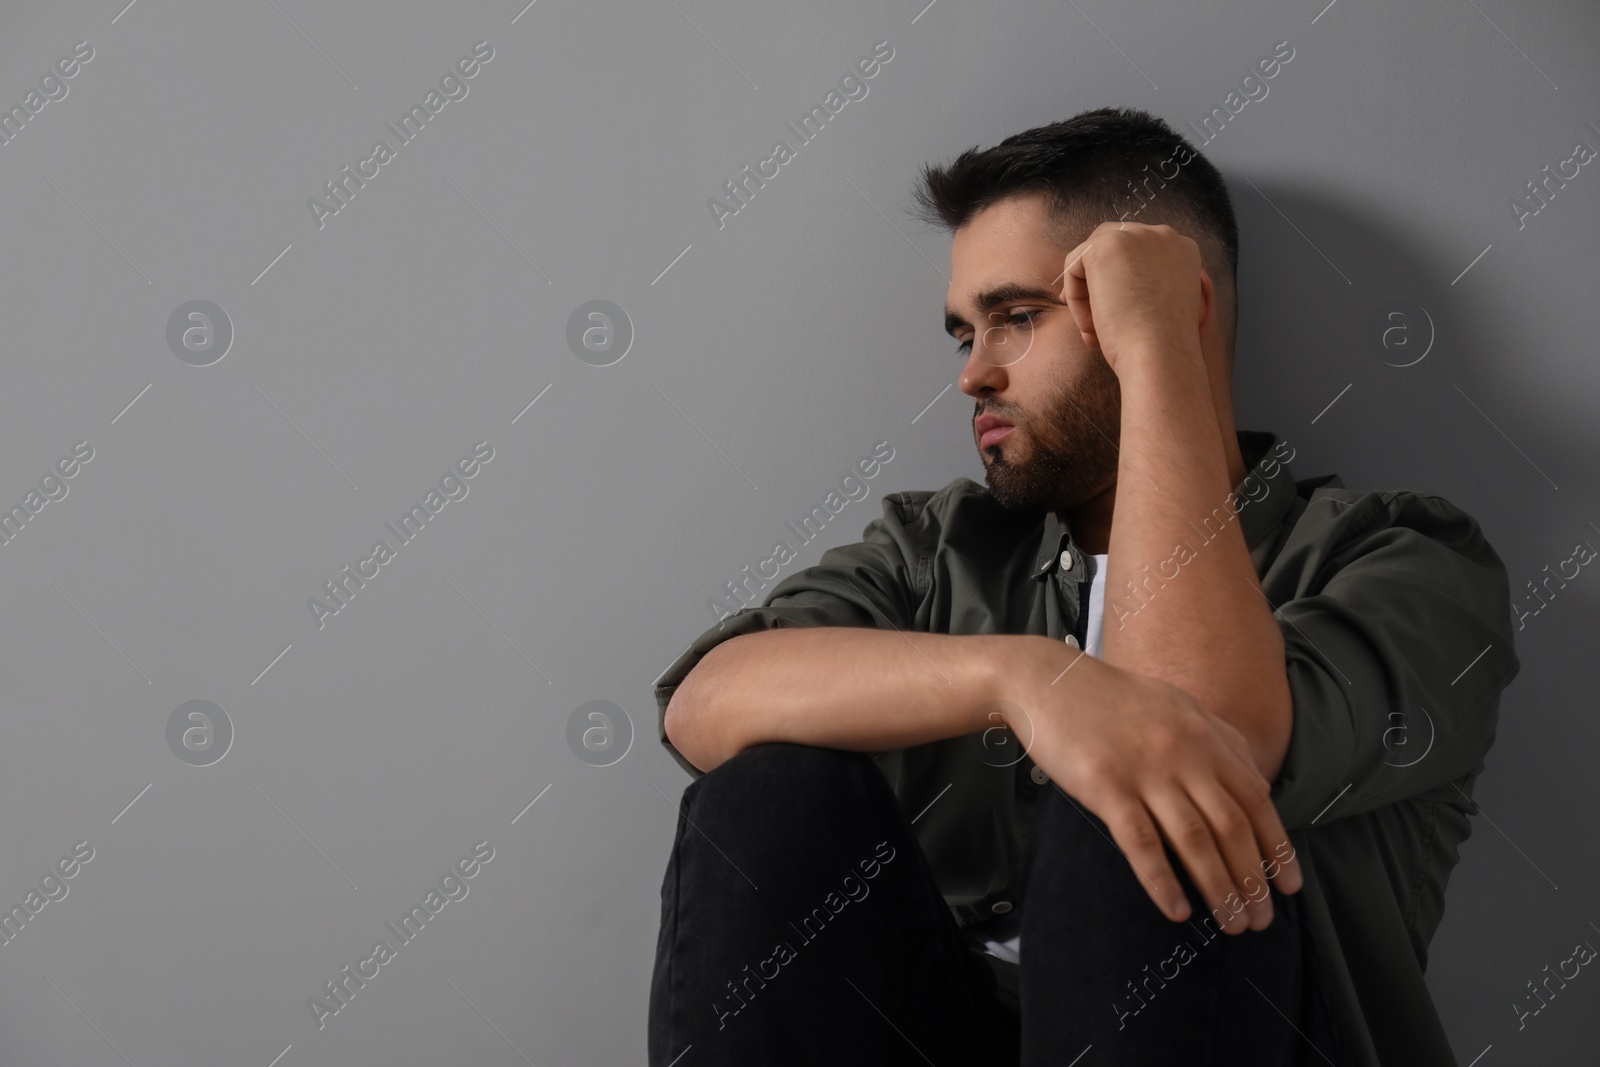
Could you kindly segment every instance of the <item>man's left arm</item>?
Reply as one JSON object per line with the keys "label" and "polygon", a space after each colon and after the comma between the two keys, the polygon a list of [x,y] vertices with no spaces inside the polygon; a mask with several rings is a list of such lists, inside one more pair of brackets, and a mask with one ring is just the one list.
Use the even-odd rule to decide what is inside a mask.
{"label": "man's left arm", "polygon": [[1245,736],[1256,767],[1269,782],[1274,779],[1287,751],[1294,723],[1282,633],[1261,587],[1244,538],[1198,337],[1189,348],[1120,354],[1121,432],[1118,484],[1108,550],[1102,654],[1106,662],[1175,684]]}
{"label": "man's left arm", "polygon": [[1282,636],[1260,584],[1245,541],[1202,346],[1201,329],[1217,334],[1214,292],[1201,270],[1198,245],[1169,227],[1102,224],[1069,258],[1066,290],[1087,339],[1097,342],[1120,380],[1121,406],[1118,478],[1109,544],[1101,657],[1108,663],[1174,684],[1244,736],[1254,765],[1269,782],[1275,779],[1289,745],[1294,720]]}

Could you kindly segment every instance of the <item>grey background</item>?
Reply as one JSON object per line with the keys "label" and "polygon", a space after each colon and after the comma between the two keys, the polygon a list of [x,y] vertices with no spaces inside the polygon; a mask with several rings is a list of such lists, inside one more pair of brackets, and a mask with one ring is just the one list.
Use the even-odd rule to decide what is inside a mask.
{"label": "grey background", "polygon": [[[1238,423],[1289,439],[1297,478],[1338,470],[1350,486],[1439,491],[1479,518],[1519,591],[1587,539],[1597,545],[1594,324],[1600,163],[1591,163],[1520,231],[1508,200],[1581,140],[1600,148],[1600,15],[1591,3],[1164,3],[739,4],[714,0],[414,4],[9,3],[0,17],[0,103],[15,104],[80,39],[95,55],[0,153],[0,307],[7,343],[0,403],[0,504],[9,507],[81,439],[95,456],[0,554],[6,743],[0,747],[0,904],[9,909],[80,839],[96,854],[0,953],[0,1064],[640,1063],[660,888],[685,776],[656,742],[651,682],[712,619],[705,604],[882,439],[897,455],[786,574],[858,535],[885,493],[980,477],[953,344],[940,330],[950,239],[906,215],[917,167],[1091,106],[1144,106],[1188,132],[1284,39],[1296,56],[1204,151],[1228,176],[1241,225]],[[1583,975],[1519,1032],[1511,1002],[1582,940],[1600,944],[1592,686],[1600,580],[1586,571],[1518,635],[1521,657],[1428,974],[1461,1063],[1589,1062],[1600,1014],[1600,979]],[[307,1003],[481,839],[496,850],[469,887],[320,1031]],[[496,458],[322,630],[305,605],[481,439]],[[781,136],[880,40],[895,50],[868,87],[719,231],[706,202]],[[482,39],[493,60],[319,232],[306,205]],[[569,716],[589,700],[612,700],[632,719],[633,746],[608,767],[586,765],[566,743]],[[567,348],[568,316],[597,298],[624,308],[636,335],[625,359],[597,368]],[[235,331],[225,359],[196,368],[167,348],[168,315],[196,298],[221,306]],[[224,759],[194,767],[167,747],[167,719],[188,700],[215,701],[235,731]],[[1425,307],[1437,336],[1421,364],[1387,366],[1369,322],[1403,300]]]}

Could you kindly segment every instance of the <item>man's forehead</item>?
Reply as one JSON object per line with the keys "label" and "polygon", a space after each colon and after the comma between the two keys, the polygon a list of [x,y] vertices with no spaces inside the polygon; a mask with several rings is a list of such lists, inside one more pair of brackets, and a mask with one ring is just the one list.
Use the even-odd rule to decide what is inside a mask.
{"label": "man's forehead", "polygon": [[994,250],[995,254],[978,257],[964,257],[953,250],[951,280],[946,293],[946,311],[961,314],[970,309],[982,311],[1007,301],[1059,296],[1062,287],[1067,249],[1059,248],[1041,237],[1015,241],[1007,248]]}
{"label": "man's forehead", "polygon": [[951,246],[951,281],[948,291],[951,298],[975,293],[1005,282],[1030,278],[1045,270],[1050,272],[1038,281],[1048,282],[1064,265],[1066,255],[1079,241],[1063,243],[1047,219],[1042,218],[1025,225],[1019,222],[985,227],[978,219],[957,231]]}

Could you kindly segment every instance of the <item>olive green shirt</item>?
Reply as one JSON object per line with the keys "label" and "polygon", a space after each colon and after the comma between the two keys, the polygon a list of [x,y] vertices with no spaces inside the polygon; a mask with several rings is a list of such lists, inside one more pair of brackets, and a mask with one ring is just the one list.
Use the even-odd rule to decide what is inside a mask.
{"label": "olive green shirt", "polygon": [[[1357,1066],[1456,1064],[1424,980],[1428,945],[1443,915],[1445,886],[1469,830],[1470,794],[1495,734],[1500,693],[1518,673],[1506,569],[1472,518],[1435,493],[1347,490],[1336,474],[1296,482],[1287,465],[1294,452],[1270,432],[1240,431],[1237,436],[1249,474],[1187,541],[1199,553],[1225,522],[1237,520],[1283,637],[1294,718],[1291,742],[1271,794],[1303,868],[1301,905],[1346,1061]],[[1087,563],[1054,513],[1007,511],[981,485],[962,477],[937,490],[888,494],[858,543],[827,549],[817,564],[780,580],[763,602],[734,612],[702,633],[655,683],[662,743],[692,777],[701,775],[667,740],[663,718],[674,689],[713,646],[736,635],[785,626],[883,627],[948,634],[1043,634],[1062,641],[1076,629]],[[876,754],[957,922],[964,930],[1009,909],[1018,892],[1023,848],[1040,790],[1053,787],[1018,747],[1012,756],[990,736],[973,734]],[[1153,597],[1187,558],[1176,545],[1174,558],[1153,566],[1140,585]],[[1136,592],[1106,590],[1104,628],[1139,606]]]}

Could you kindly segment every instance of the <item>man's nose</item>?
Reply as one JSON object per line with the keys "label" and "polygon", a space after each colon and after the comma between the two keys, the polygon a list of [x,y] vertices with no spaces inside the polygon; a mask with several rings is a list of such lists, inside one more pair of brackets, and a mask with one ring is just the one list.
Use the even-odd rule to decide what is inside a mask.
{"label": "man's nose", "polygon": [[976,397],[986,391],[998,392],[1004,390],[1008,380],[1005,366],[999,365],[993,352],[984,348],[984,336],[980,331],[974,338],[973,346],[959,379],[959,386],[965,394]]}

